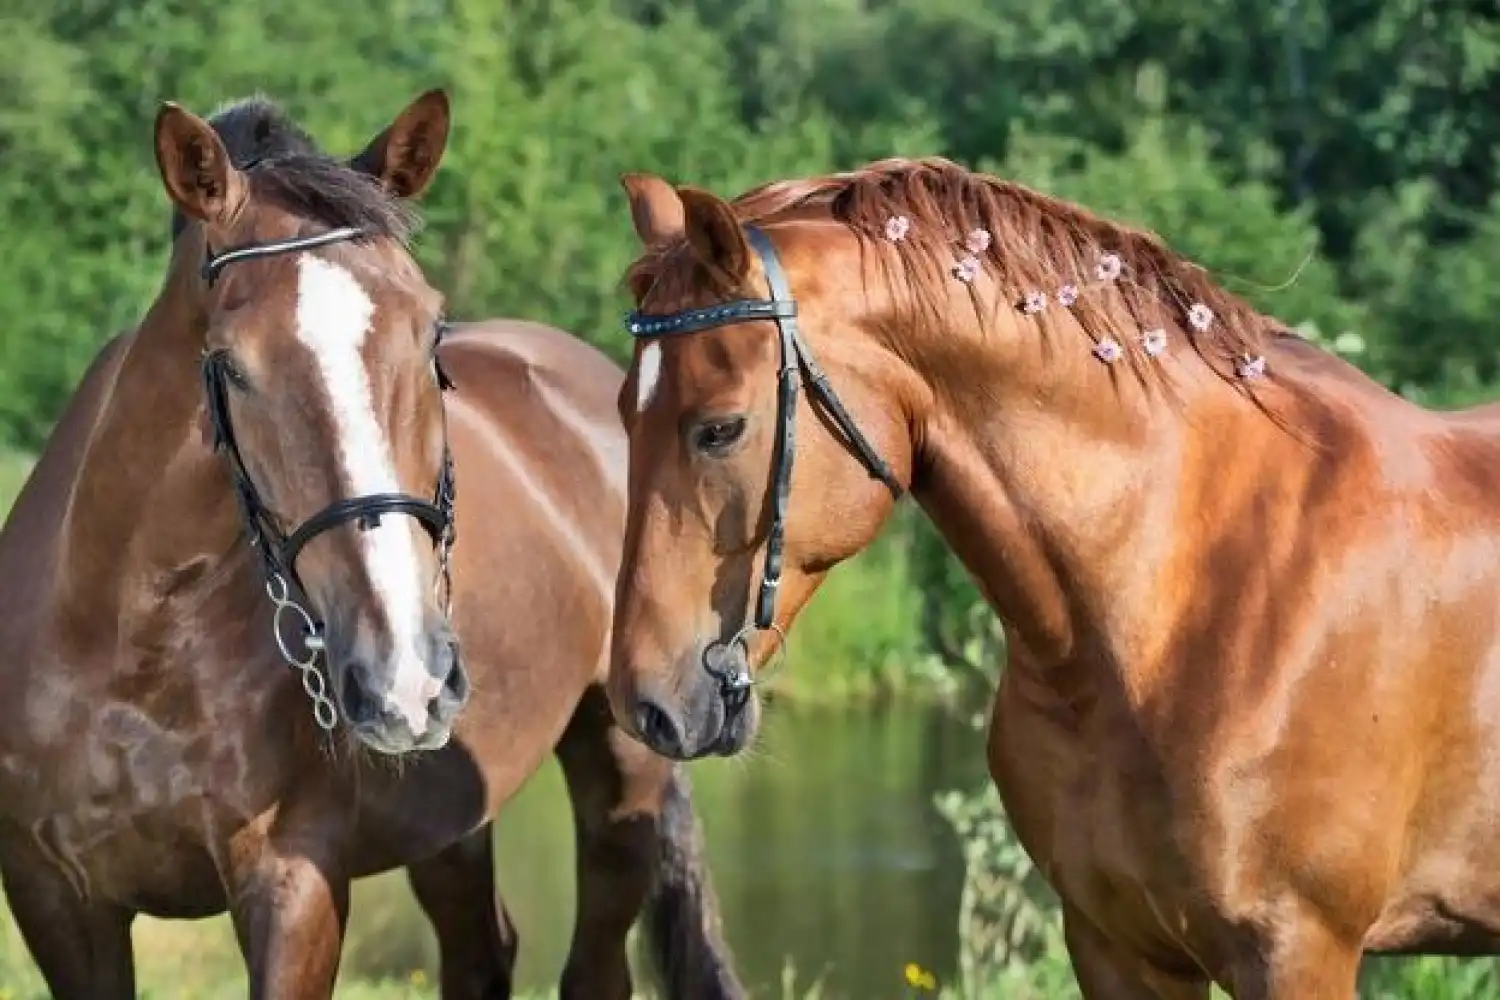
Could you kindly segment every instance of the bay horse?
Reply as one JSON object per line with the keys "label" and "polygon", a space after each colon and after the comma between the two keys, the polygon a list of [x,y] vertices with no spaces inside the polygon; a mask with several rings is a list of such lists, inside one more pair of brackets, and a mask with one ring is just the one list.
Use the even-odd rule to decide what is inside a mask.
{"label": "bay horse", "polygon": [[624,373],[591,346],[550,326],[506,320],[452,324],[409,249],[418,198],[438,168],[451,126],[448,96],[439,89],[420,95],[351,161],[331,157],[269,100],[234,102],[206,121],[169,102],[155,117],[155,159],[175,216],[166,277],[139,326],[108,341],[81,380],[0,533],[0,701],[12,708],[0,735],[0,869],[9,906],[53,996],[65,1000],[133,998],[132,917],[197,918],[229,911],[246,961],[252,1000],[327,1000],[337,975],[351,879],[402,866],[439,940],[444,1000],[509,998],[518,937],[493,883],[491,818],[554,749],[565,775],[576,820],[577,916],[561,996],[626,1000],[632,991],[625,936],[639,914],[671,997],[739,997],[684,775],[614,727],[603,692],[614,572],[624,525],[624,442],[612,405]]}
{"label": "bay horse", "polygon": [[1500,407],[1439,414],[1410,403],[1247,304],[1155,236],[1021,186],[935,158],[881,160],[847,173],[763,184],[731,201],[648,174],[623,177],[642,251],[626,275],[638,309],[627,320],[638,344],[617,404],[629,436],[629,500],[607,692],[620,725],[670,759],[738,753],[755,735],[757,674],[829,570],[865,546],[907,491],[925,511],[1005,624],[1008,666],[993,703],[988,765],[1017,836],[1061,898],[1066,943],[1082,994],[1091,1000],[1202,1000],[1214,982],[1240,1000],[1348,1000],[1363,952],[1478,955],[1500,947]]}

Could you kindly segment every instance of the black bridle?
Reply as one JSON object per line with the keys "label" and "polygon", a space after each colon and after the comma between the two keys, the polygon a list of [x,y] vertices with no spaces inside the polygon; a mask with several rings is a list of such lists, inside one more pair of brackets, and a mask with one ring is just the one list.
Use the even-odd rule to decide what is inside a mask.
{"label": "black bridle", "polygon": [[[370,494],[337,500],[313,515],[287,535],[278,528],[274,514],[261,499],[243,459],[233,430],[228,403],[228,387],[236,378],[226,349],[207,351],[202,362],[207,414],[212,428],[214,450],[225,456],[248,539],[262,560],[267,592],[275,607],[274,629],[277,644],[288,664],[301,671],[304,687],[313,703],[316,720],[323,729],[332,730],[337,724],[337,709],[327,696],[325,679],[318,669],[318,660],[324,648],[323,623],[310,613],[310,602],[295,570],[296,557],[314,537],[352,521],[361,531],[376,528],[385,514],[403,514],[417,519],[428,532],[437,548],[445,614],[452,611],[451,555],[456,536],[454,522],[455,481],[453,459],[446,439],[433,501],[401,493]],[[228,264],[303,251],[360,237],[359,229],[343,228],[311,236],[235,247],[217,254],[207,250],[201,273],[210,288]],[[289,650],[282,633],[282,616],[289,611],[300,618],[304,651],[300,656]],[[452,386],[439,366],[439,384],[444,390]]]}
{"label": "black bridle", "polygon": [[[796,399],[799,376],[805,377],[813,397],[822,404],[860,462],[899,499],[904,490],[893,473],[850,416],[801,337],[797,323],[797,308],[784,270],[769,238],[757,227],[747,224],[742,227],[751,247],[758,253],[770,289],[769,299],[743,299],[666,314],[647,314],[636,310],[627,315],[627,328],[632,337],[641,338],[686,334],[749,321],[768,320],[776,324],[780,345],[777,403],[777,432],[771,464],[771,519],[766,545],[765,559],[753,623],[755,631],[780,630],[775,624],[775,603],[782,572],[785,526],[794,456]],[[752,681],[745,669],[728,672],[710,654],[715,652],[713,644],[705,652],[705,667],[719,682],[727,703],[741,703]],[[724,647],[742,643],[749,627],[741,629]]]}

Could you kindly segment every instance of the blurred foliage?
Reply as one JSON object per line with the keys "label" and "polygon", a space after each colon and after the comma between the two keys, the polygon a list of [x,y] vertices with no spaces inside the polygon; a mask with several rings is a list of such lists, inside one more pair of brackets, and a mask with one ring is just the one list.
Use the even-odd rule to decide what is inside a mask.
{"label": "blurred foliage", "polygon": [[[389,3],[172,0],[0,0],[0,261],[0,445],[35,451],[99,343],[136,320],[155,291],[165,259],[168,209],[151,156],[151,121],[162,99],[206,113],[225,100],[261,91],[279,100],[334,152],[353,153],[421,89],[443,83],[453,93],[456,122],[445,164],[424,202],[429,222],[417,252],[458,317],[510,314],[559,324],[623,357],[621,271],[636,249],[617,175],[640,169],[732,194],[763,180],[848,167],[877,156],[939,154],[1020,180],[1157,232],[1242,295],[1426,406],[1462,406],[1493,397],[1500,362],[1500,11],[1488,0],[1206,0],[1196,5],[1150,0],[395,0]],[[834,678],[820,663],[993,686],[1004,636],[968,577],[916,513],[905,506],[876,548],[832,581],[794,639],[805,669]],[[1045,983],[1060,960],[1045,894],[989,791],[940,804],[970,846],[971,887],[963,916],[971,980],[1010,976],[1007,996],[1065,996]],[[1493,965],[1416,962],[1371,971],[1366,996],[1467,997],[1493,990]]]}

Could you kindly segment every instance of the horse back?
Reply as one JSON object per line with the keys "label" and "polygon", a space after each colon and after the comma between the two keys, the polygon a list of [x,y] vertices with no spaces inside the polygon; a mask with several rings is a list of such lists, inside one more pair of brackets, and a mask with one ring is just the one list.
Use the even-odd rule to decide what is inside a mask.
{"label": "horse back", "polygon": [[442,362],[454,385],[447,399],[448,432],[455,463],[454,619],[474,692],[454,734],[484,770],[485,797],[492,806],[504,800],[555,745],[587,686],[600,681],[606,668],[616,570],[623,543],[627,464],[625,435],[614,406],[624,373],[600,351],[568,333],[539,324],[508,319],[455,326],[441,347]]}
{"label": "horse back", "polygon": [[[443,362],[457,388],[449,403],[484,421],[484,460],[472,464],[504,467],[506,474],[487,483],[487,473],[476,468],[471,474],[480,485],[501,491],[511,507],[544,501],[569,522],[595,560],[608,564],[608,591],[613,591],[613,573],[625,517],[627,442],[614,405],[625,373],[598,349],[571,334],[543,324],[514,320],[494,320],[457,326],[444,342]],[[479,436],[464,433],[477,429],[461,417],[449,423],[473,451]]]}

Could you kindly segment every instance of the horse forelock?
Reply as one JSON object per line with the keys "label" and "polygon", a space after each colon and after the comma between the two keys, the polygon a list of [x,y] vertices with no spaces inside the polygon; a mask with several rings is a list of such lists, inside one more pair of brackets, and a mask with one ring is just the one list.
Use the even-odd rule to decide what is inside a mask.
{"label": "horse forelock", "polygon": [[[270,204],[299,218],[330,228],[352,227],[363,230],[366,236],[384,236],[406,244],[420,227],[421,217],[414,205],[388,194],[373,177],[322,151],[310,134],[274,102],[259,94],[226,103],[206,119],[219,136],[233,165],[247,175],[252,204]],[[188,221],[176,207],[171,216],[171,239],[176,240]]]}

